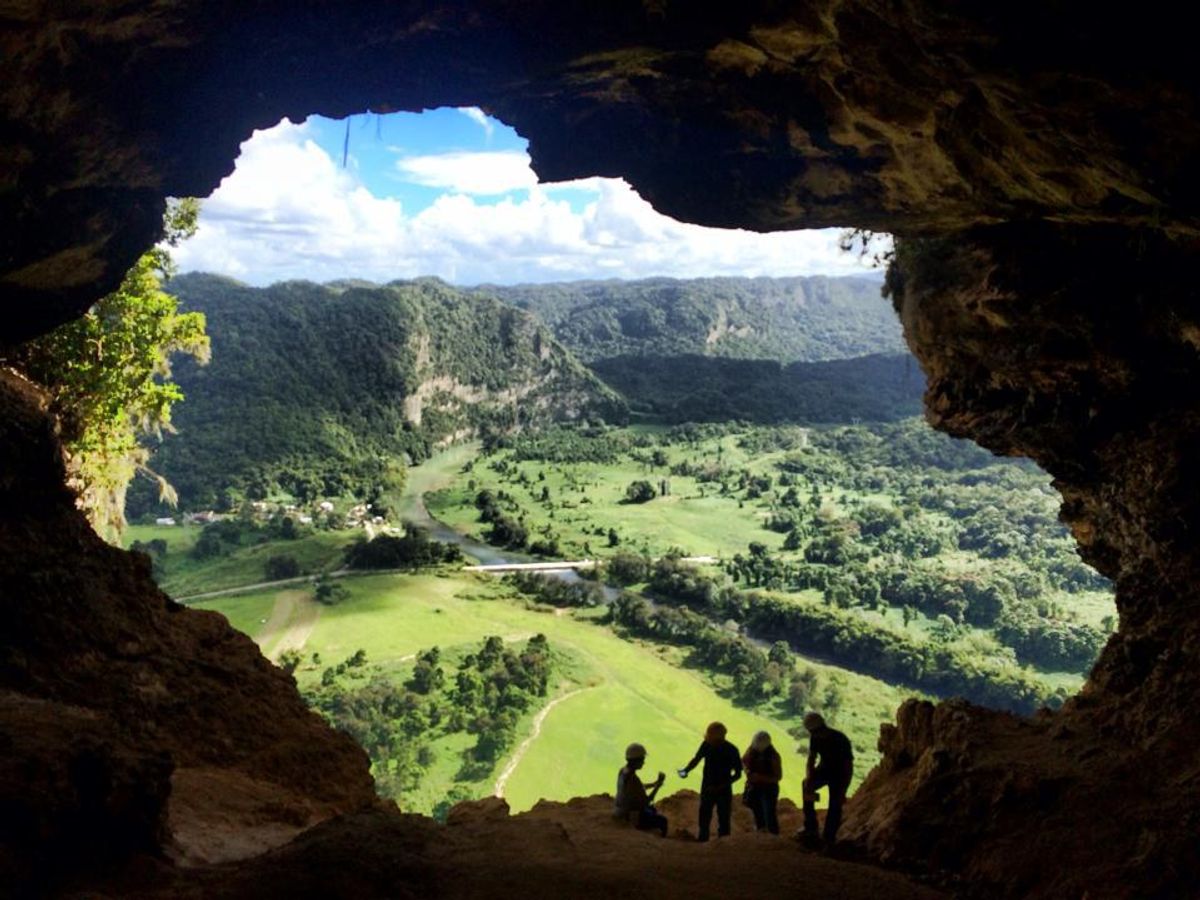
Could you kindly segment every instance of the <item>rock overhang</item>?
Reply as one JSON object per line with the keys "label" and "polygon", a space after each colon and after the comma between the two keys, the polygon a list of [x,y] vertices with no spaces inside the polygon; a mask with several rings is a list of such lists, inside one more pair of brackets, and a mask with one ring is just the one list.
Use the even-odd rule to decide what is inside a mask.
{"label": "rock overhang", "polygon": [[[661,211],[687,221],[764,231],[835,224],[895,232],[901,249],[889,281],[911,345],[929,375],[928,413],[936,425],[1004,452],[1030,454],[1055,476],[1084,555],[1116,581],[1123,622],[1085,693],[1055,718],[1031,724],[963,707],[909,709],[887,741],[895,750],[847,824],[874,853],[948,864],[1017,895],[1034,889],[1039,865],[1073,865],[1044,896],[1086,885],[1094,855],[1080,835],[1104,835],[1112,884],[1136,884],[1140,866],[1157,865],[1156,889],[1177,891],[1196,870],[1171,828],[1196,823],[1195,654],[1200,496],[1187,467],[1200,445],[1200,415],[1186,386],[1197,375],[1194,271],[1200,208],[1195,107],[1200,84],[1179,22],[1120,9],[915,2],[740,3],[702,11],[673,0],[580,3],[521,0],[308,6],[216,0],[48,8],[32,1],[9,6],[0,40],[0,135],[2,344],[29,336],[77,314],[111,287],[158,233],[165,195],[206,195],[231,168],[240,140],[285,116],[480,104],[529,137],[535,169],[544,179],[622,175]],[[236,667],[254,704],[287,704],[286,740],[324,744],[340,763],[323,768],[322,787],[340,809],[359,808],[370,799],[364,759],[304,714],[292,689],[239,646],[234,667],[211,652],[234,637],[166,605],[147,575],[88,537],[64,498],[45,423],[10,383],[0,393],[22,413],[1,443],[10,508],[0,518],[1,562],[33,588],[2,598],[16,631],[6,634],[7,687],[47,702],[82,703],[119,725],[120,694],[87,696],[92,679],[131,669],[101,634],[89,669],[60,684],[50,674],[74,628],[34,605],[37,584],[52,584],[68,549],[116,581],[81,584],[71,608],[121,630],[151,624],[144,662],[185,681],[185,668],[160,662],[173,647],[204,661],[217,682]],[[183,719],[156,707],[156,740],[117,748],[130,769],[158,770],[152,756],[173,745],[220,705],[211,696]],[[1118,784],[1143,831],[1098,828],[1096,804]],[[237,750],[239,769],[257,776],[275,760],[250,744]],[[1041,849],[1029,847],[1018,830],[1031,809],[1046,820]],[[946,785],[958,783],[971,809],[934,811]],[[149,791],[141,824],[153,836],[162,818]],[[1168,776],[1149,778],[1163,752],[1176,763]],[[1003,756],[1007,745],[1022,747],[1023,760]],[[35,487],[51,500],[27,504]]]}
{"label": "rock overhang", "polygon": [[0,199],[6,230],[0,268],[6,299],[3,336],[19,339],[76,313],[110,288],[158,232],[164,196],[206,196],[231,168],[240,140],[284,117],[481,104],[529,137],[534,168],[544,180],[608,175],[624,177],[659,210],[687,222],[762,231],[836,225],[912,234],[947,233],[973,226],[1033,219],[1146,227],[1195,236],[1200,182],[1190,164],[1200,143],[1193,121],[1195,77],[1171,50],[1184,42],[1173,25],[1092,9],[1085,20],[1062,7],[1014,10],[986,5],[755,2],[705,6],[658,0],[600,3],[517,0],[313,6],[192,0],[167,7],[131,4],[47,10],[32,2],[16,6],[0,44],[7,75],[0,97],[6,141]]}

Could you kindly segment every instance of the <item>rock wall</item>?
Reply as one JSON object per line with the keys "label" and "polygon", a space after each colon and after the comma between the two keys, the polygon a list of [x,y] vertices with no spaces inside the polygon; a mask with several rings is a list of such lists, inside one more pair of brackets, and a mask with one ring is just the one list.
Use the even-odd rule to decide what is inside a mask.
{"label": "rock wall", "polygon": [[[1183,895],[1194,885],[1200,754],[1193,714],[1197,692],[1197,491],[1188,466],[1200,447],[1200,420],[1191,388],[1200,336],[1193,278],[1200,204],[1194,39],[1176,16],[1103,5],[758,0],[702,7],[680,0],[498,0],[337,4],[242,0],[68,4],[18,0],[0,12],[0,288],[0,346],[67,320],[109,289],[158,231],[164,195],[206,195],[232,166],[239,140],[283,117],[479,103],[529,136],[536,170],[546,179],[622,174],[662,211],[693,222],[767,230],[833,224],[890,230],[903,238],[889,282],[910,343],[929,376],[928,412],[935,425],[1003,452],[1030,454],[1055,476],[1083,555],[1116,581],[1122,622],[1083,694],[1062,713],[1028,723],[958,705],[907,708],[882,739],[887,758],[852,806],[846,829],[880,858],[953,870],[1013,896]],[[53,847],[79,847],[78,823],[115,823],[94,850],[103,859],[168,842],[172,800],[223,775],[292,792],[291,822],[369,801],[364,757],[306,713],[288,681],[216,619],[176,608],[152,586],[145,562],[101,545],[69,507],[45,417],[27,388],[5,377],[0,397],[0,671],[4,810],[16,810],[0,862],[16,873]],[[221,844],[199,827],[192,851]]]}
{"label": "rock wall", "polygon": [[[55,876],[102,868],[134,852],[197,860],[240,856],[238,841],[221,841],[221,832],[242,832],[241,849],[261,851],[336,813],[365,809],[376,803],[365,752],[349,738],[333,731],[301,701],[291,678],[265,660],[255,645],[217,614],[184,609],[154,587],[148,558],[109,547],[92,531],[65,487],[61,456],[41,395],[18,377],[0,369],[0,446],[7,449],[0,467],[0,882],[14,888],[33,880],[44,888]],[[232,787],[224,798],[211,796],[214,783]]]}
{"label": "rock wall", "polygon": [[817,0],[789,3],[760,0],[697,7],[686,0],[413,0],[384,4],[297,4],[283,0],[192,0],[65,5],[41,0],[17,0],[5,6],[0,33],[0,221],[0,281],[5,295],[0,344],[74,315],[112,287],[159,230],[163,195],[206,196],[232,167],[239,141],[281,119],[478,103],[528,136],[536,170],[547,181],[600,174],[625,176],[657,209],[686,221],[763,230],[852,224],[903,233],[945,233],[982,224],[1047,217],[1059,222],[1140,225],[1177,234],[1196,235],[1200,178],[1193,163],[1200,145],[1190,34],[1169,16],[1132,16],[1121,7],[1012,4]]}
{"label": "rock wall", "polygon": [[1194,714],[1200,674],[1192,661],[1200,650],[1200,560],[1194,535],[1200,528],[1200,484],[1190,472],[1200,439],[1200,400],[1189,387],[1200,373],[1200,312],[1189,275],[1197,259],[1195,243],[1108,227],[1082,229],[1042,225],[983,229],[949,238],[902,242],[887,282],[911,345],[928,376],[927,415],[935,427],[976,440],[1000,453],[1031,456],[1052,474],[1064,498],[1062,516],[1077,538],[1082,557],[1115,581],[1121,625],[1103,652],[1085,689],[1061,713],[1029,723],[959,704],[907,705],[879,742],[885,758],[854,801],[847,829],[884,858],[960,870],[973,880],[1003,884],[1010,895],[1058,897],[1095,891],[1097,884],[1128,895],[1183,896],[1200,883],[1193,841],[1200,818],[1200,727]]}

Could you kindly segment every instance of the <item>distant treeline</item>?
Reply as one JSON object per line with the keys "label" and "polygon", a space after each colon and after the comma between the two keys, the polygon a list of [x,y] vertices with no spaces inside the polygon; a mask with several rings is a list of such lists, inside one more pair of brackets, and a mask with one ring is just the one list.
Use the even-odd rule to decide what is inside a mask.
{"label": "distant treeline", "polygon": [[[786,597],[737,590],[680,561],[666,558],[655,565],[648,587],[657,602],[684,607],[719,622],[735,621],[758,639],[785,642],[797,652],[825,658],[834,663],[892,683],[905,684],[939,696],[962,696],[978,704],[1028,714],[1054,700],[1054,694],[1044,685],[1014,666],[975,657],[947,643],[917,641],[905,634],[878,627],[851,612],[832,607],[799,602]],[[627,610],[626,618],[631,627],[650,627],[656,612],[647,604],[638,611]],[[668,622],[654,626],[659,629],[675,627]]]}
{"label": "distant treeline", "polygon": [[[320,285],[296,280],[258,289],[214,275],[190,274],[169,283],[184,308],[206,313],[213,361],[203,369],[184,360],[175,372],[187,398],[173,415],[178,431],[161,444],[152,465],[176,486],[184,508],[228,508],[241,499],[287,494],[304,503],[318,496],[356,496],[370,501],[399,487],[406,463],[426,459],[442,441],[473,433],[502,436],[530,423],[560,421],[625,422],[630,408],[671,421],[837,422],[893,420],[918,413],[924,380],[903,346],[897,319],[872,278],[705,279],[596,282],[459,290],[433,278],[378,286],[349,281]],[[140,478],[129,493],[128,515],[146,516],[159,507],[153,484]]]}

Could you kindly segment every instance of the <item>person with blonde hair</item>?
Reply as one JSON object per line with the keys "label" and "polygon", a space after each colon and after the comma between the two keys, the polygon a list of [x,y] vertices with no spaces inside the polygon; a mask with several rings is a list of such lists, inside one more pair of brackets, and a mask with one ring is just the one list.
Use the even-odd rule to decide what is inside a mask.
{"label": "person with blonde hair", "polygon": [[779,834],[777,809],[782,773],[781,757],[772,744],[770,735],[764,731],[758,731],[742,759],[747,781],[745,800],[755,818],[756,830]]}
{"label": "person with blonde hair", "polygon": [[703,842],[709,839],[712,815],[715,807],[718,819],[718,836],[728,836],[731,830],[732,786],[742,775],[742,761],[736,747],[726,740],[727,729],[721,722],[712,722],[706,730],[704,739],[692,760],[677,773],[684,779],[703,759],[704,763],[700,796],[698,841]]}

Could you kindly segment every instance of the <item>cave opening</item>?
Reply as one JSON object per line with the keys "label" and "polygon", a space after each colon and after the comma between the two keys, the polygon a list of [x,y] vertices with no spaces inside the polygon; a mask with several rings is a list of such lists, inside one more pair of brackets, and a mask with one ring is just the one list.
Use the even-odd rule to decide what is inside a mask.
{"label": "cave opening", "polygon": [[[597,678],[580,660],[618,651],[592,645],[560,621],[550,620],[555,669],[511,710],[479,708],[459,682],[505,678],[502,668],[473,668],[493,631],[461,620],[469,580],[426,609],[413,598],[429,588],[419,577],[341,579],[347,531],[400,539],[415,529],[493,566],[603,556],[622,515],[607,519],[587,491],[609,479],[585,448],[545,454],[503,435],[507,427],[536,428],[562,416],[555,407],[480,418],[452,406],[454,390],[480,391],[454,356],[455,335],[429,316],[429,300],[473,314],[480,290],[539,317],[554,338],[635,407],[620,461],[605,426],[586,431],[583,445],[604,446],[610,470],[650,484],[666,512],[626,528],[618,567],[677,554],[697,571],[645,573],[642,604],[617,607],[624,574],[595,591],[569,567],[570,587],[527,579],[486,600],[494,618],[513,600],[592,619],[621,617],[614,632],[709,680],[687,709],[696,722],[733,717],[743,744],[756,729],[774,731],[790,766],[800,767],[807,744],[799,717],[816,709],[849,730],[864,776],[879,760],[875,735],[904,698],[963,694],[980,704],[1027,713],[1059,705],[1077,690],[1115,624],[1110,584],[1079,560],[1057,516],[1059,499],[1042,471],[939,436],[919,420],[922,383],[881,290],[890,237],[839,232],[761,234],[686,226],[658,214],[623,181],[598,178],[540,185],[520,135],[474,106],[411,113],[281,122],[244,142],[234,170],[202,204],[197,232],[172,250],[179,273],[167,288],[208,318],[214,360],[177,367],[186,398],[152,466],[180,489],[180,508],[161,505],[154,480],[139,480],[126,502],[133,525],[124,543],[150,553],[160,585],[193,607],[219,611],[297,679],[306,701],[368,750],[378,791],[408,810],[445,817],[455,802],[504,795],[513,811],[604,790],[624,744],[640,738],[685,757],[691,736],[662,712],[677,684],[654,703],[630,704],[633,679]],[[498,538],[464,482],[497,493],[526,539]],[[788,627],[743,609],[763,596],[815,608]],[[504,650],[538,670],[543,652],[521,642],[540,632],[537,621],[510,624]],[[335,431],[363,443],[380,436],[372,415],[399,431],[360,458],[337,453]],[[333,420],[314,442],[285,439],[298,425],[276,409],[289,390],[303,430]],[[767,345],[793,316],[788,307],[810,308],[790,346]],[[596,284],[618,276],[635,284],[639,301],[597,293]],[[391,322],[378,319],[383,285],[407,297]],[[408,392],[400,417],[361,395]],[[686,616],[696,604],[711,622],[699,640]],[[431,367],[388,382],[386,369],[413,365]],[[677,337],[702,325],[703,353]],[[857,274],[853,294],[837,294],[838,277]],[[416,640],[440,616],[458,624]],[[642,664],[645,683],[677,680]],[[854,638],[874,649],[848,654],[837,648]],[[595,722],[604,736],[596,751],[583,722]],[[364,369],[366,382],[346,382],[339,369]],[[836,635],[814,642],[803,631],[821,626]],[[729,527],[749,507],[754,524]],[[431,516],[423,490],[440,493]]]}
{"label": "cave opening", "polygon": [[[883,761],[848,809],[846,837],[872,859],[943,873],[1006,896],[1189,895],[1199,877],[1192,842],[1196,820],[1194,534],[1199,513],[1190,472],[1197,418],[1186,390],[1195,373],[1194,234],[1194,76],[1183,67],[1185,31],[1121,11],[1091,10],[1086,24],[1059,9],[926,11],[854,4],[823,13],[764,4],[687,17],[673,4],[433,4],[293,16],[205,2],[158,10],[59,10],[52,21],[20,11],[0,39],[14,76],[4,81],[5,344],[73,318],[116,282],[157,231],[163,195],[205,194],[227,168],[236,140],[290,111],[319,109],[336,116],[386,97],[399,107],[479,101],[531,135],[537,171],[551,180],[622,173],[653,204],[685,221],[769,230],[847,223],[893,232],[902,240],[888,283],[927,383],[926,413],[933,426],[1004,454],[1029,456],[1051,473],[1082,557],[1114,580],[1121,620],[1085,690],[1056,713],[1016,718],[959,702],[906,705],[879,738]],[[235,868],[178,874],[164,863],[157,887],[111,893],[161,895],[187,883],[246,897],[263,871],[289,885],[301,875],[271,866],[304,858],[331,893],[343,862],[361,853],[372,873],[397,870],[375,838],[387,834],[446,878],[521,872],[584,896],[604,874],[576,859],[566,871],[509,851],[542,824],[579,821],[560,810],[512,824],[502,865],[465,858],[469,840],[366,814],[372,795],[362,752],[309,715],[289,682],[216,618],[178,608],[154,589],[146,561],[102,545],[74,511],[41,395],[5,370],[0,397],[5,476],[0,482],[4,808],[14,811],[0,863],[10,884],[44,884],[47,870],[77,880],[130,857],[162,861],[177,810],[238,823],[193,859],[247,858],[278,843],[281,823],[296,830],[347,813],[272,856]],[[457,834],[493,840],[478,819]],[[388,896],[384,877],[363,892]],[[461,858],[438,857],[439,841]],[[1122,815],[1096,816],[1117,802]]]}

